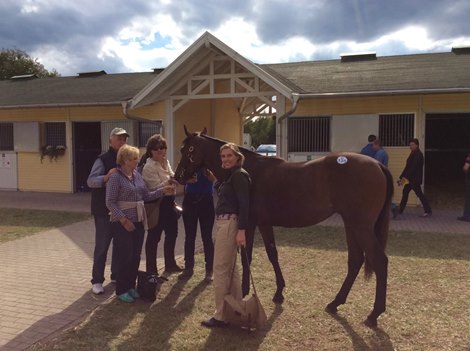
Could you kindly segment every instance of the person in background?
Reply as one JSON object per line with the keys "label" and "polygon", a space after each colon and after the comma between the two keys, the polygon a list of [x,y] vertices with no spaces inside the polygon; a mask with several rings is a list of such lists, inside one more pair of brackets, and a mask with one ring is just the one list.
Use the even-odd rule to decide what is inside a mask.
{"label": "person in background", "polygon": [[195,262],[194,258],[195,252],[195,245],[198,221],[199,222],[203,244],[205,261],[205,279],[212,282],[214,249],[212,233],[215,217],[215,213],[213,195],[213,183],[216,180],[213,174],[207,168],[200,168],[193,179],[186,184],[183,202],[183,219],[185,231],[185,268],[183,272],[180,276],[182,278],[188,278],[193,275]]}
{"label": "person in background", "polygon": [[371,135],[368,136],[368,144],[366,145],[362,148],[360,153],[364,155],[370,156],[370,157],[374,158],[375,153],[373,149],[373,141],[377,139],[376,135],[371,134]]}
{"label": "person in background", "polygon": [[[162,200],[159,207],[159,217],[157,226],[148,230],[145,246],[146,254],[146,272],[150,275],[158,277],[157,262],[157,248],[163,231],[165,231],[164,252],[164,260],[165,268],[164,275],[182,271],[183,269],[177,265],[175,258],[175,249],[178,230],[178,215],[175,209],[175,193],[170,196],[165,196]],[[173,178],[174,173],[169,162],[166,157],[167,147],[166,140],[159,134],[155,134],[147,140],[146,149],[146,153],[148,157],[142,170],[142,175],[148,189],[152,190],[168,184],[178,184]]]}
{"label": "person in background", "polygon": [[383,149],[381,141],[379,139],[375,139],[372,143],[372,149],[374,153],[374,158],[380,162],[385,166],[388,167],[389,156],[388,156],[387,152]]}
{"label": "person in background", "polygon": [[[374,158],[385,166],[388,167],[389,157],[387,152],[383,149],[381,140],[377,139],[372,142],[374,152],[375,152]],[[393,219],[396,219],[398,215],[398,207],[396,203],[391,202],[391,208]]]}
{"label": "person in background", "polygon": [[410,140],[409,145],[411,151],[409,156],[407,159],[405,167],[399,178],[399,184],[404,186],[401,201],[399,207],[399,214],[403,213],[408,200],[409,192],[413,190],[423,205],[424,213],[421,217],[428,217],[432,215],[432,211],[428,201],[422,191],[421,186],[423,179],[424,156],[419,147],[419,140],[415,138]]}
{"label": "person in background", "polygon": [[463,167],[463,171],[465,175],[465,201],[464,206],[463,215],[457,218],[457,219],[461,221],[470,222],[470,153],[469,153],[466,158]]}
{"label": "person in background", "polygon": [[[95,243],[93,259],[92,277],[91,281],[92,285],[92,291],[95,295],[104,293],[103,283],[105,280],[104,274],[107,257],[107,253],[112,240],[111,228],[109,218],[109,211],[105,204],[106,189],[106,185],[111,175],[116,172],[116,160],[118,150],[127,142],[129,135],[124,128],[114,128],[109,135],[109,150],[98,156],[93,165],[87,180],[88,187],[92,189],[91,194],[91,212],[94,218],[95,230]],[[113,250],[111,262],[111,281],[115,283],[117,270],[114,258],[115,249],[113,244]]]}
{"label": "person in background", "polygon": [[223,168],[230,171],[230,176],[218,186],[218,199],[216,209],[216,228],[214,254],[214,284],[216,309],[212,318],[200,322],[204,326],[210,328],[218,327],[222,328],[227,326],[224,315],[223,307],[225,295],[230,294],[237,300],[241,300],[242,296],[240,279],[236,262],[238,247],[246,245],[246,229],[248,225],[248,218],[250,202],[250,192],[251,182],[249,174],[242,167],[245,158],[234,143],[227,143],[220,147],[220,156]]}
{"label": "person in background", "polygon": [[175,185],[161,186],[153,191],[149,191],[136,167],[139,160],[139,151],[136,147],[125,145],[119,149],[117,156],[118,168],[109,178],[106,190],[106,205],[110,212],[111,230],[114,236],[114,245],[116,249],[114,258],[117,262],[116,294],[122,302],[131,302],[140,297],[135,288],[147,219],[144,206],[144,200],[149,201],[167,195],[173,194],[175,190]]}

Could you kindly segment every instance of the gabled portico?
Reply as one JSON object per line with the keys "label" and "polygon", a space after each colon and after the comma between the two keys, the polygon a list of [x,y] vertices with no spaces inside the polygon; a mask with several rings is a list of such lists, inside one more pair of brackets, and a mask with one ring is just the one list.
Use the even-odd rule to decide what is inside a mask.
{"label": "gabled portico", "polygon": [[173,164],[178,158],[176,153],[184,137],[183,124],[191,130],[198,131],[207,126],[210,135],[241,144],[244,123],[254,117],[269,116],[276,118],[285,112],[286,99],[292,99],[293,90],[265,70],[243,57],[209,33],[207,31],[149,84],[124,105],[125,113],[138,115],[139,108],[164,102],[166,111],[164,122],[165,134],[173,146],[169,151],[169,157]]}

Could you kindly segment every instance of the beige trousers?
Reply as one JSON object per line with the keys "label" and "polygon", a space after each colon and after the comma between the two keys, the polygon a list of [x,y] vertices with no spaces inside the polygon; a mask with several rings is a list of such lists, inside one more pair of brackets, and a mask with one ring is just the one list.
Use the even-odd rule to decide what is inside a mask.
{"label": "beige trousers", "polygon": [[221,321],[225,321],[223,313],[224,295],[230,294],[237,299],[242,299],[241,285],[238,267],[236,264],[232,277],[232,271],[237,258],[237,251],[236,236],[238,229],[238,219],[216,219],[216,232],[214,242],[214,262],[213,266],[215,297],[216,310],[213,318]]}

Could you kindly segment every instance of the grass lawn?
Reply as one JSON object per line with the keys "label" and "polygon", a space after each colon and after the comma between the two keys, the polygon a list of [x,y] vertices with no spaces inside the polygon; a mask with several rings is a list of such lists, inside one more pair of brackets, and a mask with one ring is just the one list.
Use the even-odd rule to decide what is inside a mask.
{"label": "grass lawn", "polygon": [[161,286],[157,300],[152,304],[141,301],[131,304],[125,304],[112,298],[100,306],[81,323],[44,344],[37,344],[32,349],[37,351],[52,350],[218,350],[222,351],[239,350],[384,350],[388,351],[397,350],[470,350],[470,291],[469,287],[470,263],[470,235],[403,232],[391,232],[387,251],[389,258],[389,283],[387,311],[380,317],[378,329],[369,329],[362,323],[372,308],[375,290],[375,280],[365,281],[362,273],[355,283],[346,304],[341,306],[336,316],[330,315],[323,310],[337,293],[346,273],[347,255],[344,235],[341,228],[315,226],[301,229],[276,229],[280,260],[286,281],[285,300],[283,306],[272,304],[271,299],[275,290],[274,274],[258,235],[252,267],[257,289],[268,316],[268,323],[260,330],[250,333],[236,329],[210,330],[200,326],[201,320],[210,317],[214,308],[212,285],[203,281],[203,256],[197,255],[195,275],[188,281],[181,281],[175,276]]}
{"label": "grass lawn", "polygon": [[0,208],[0,243],[18,239],[27,236],[35,234],[39,232],[70,224],[90,218],[90,214],[86,213],[68,212],[44,210],[32,210],[18,209]]}

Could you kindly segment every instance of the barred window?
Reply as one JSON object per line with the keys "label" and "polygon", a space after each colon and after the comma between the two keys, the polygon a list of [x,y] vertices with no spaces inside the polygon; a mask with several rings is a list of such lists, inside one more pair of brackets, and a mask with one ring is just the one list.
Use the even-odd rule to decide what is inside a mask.
{"label": "barred window", "polygon": [[5,151],[12,151],[14,150],[13,129],[13,123],[0,123],[0,150]]}
{"label": "barred window", "polygon": [[44,125],[44,141],[45,141],[44,145],[59,146],[59,145],[66,146],[66,124],[63,122],[45,122]]}
{"label": "barred window", "polygon": [[288,152],[326,152],[330,151],[330,129],[331,117],[323,116],[319,117],[292,117],[288,119]]}
{"label": "barred window", "polygon": [[414,137],[414,114],[384,114],[379,116],[379,138],[382,142],[382,146],[408,146],[410,139]]}
{"label": "barred window", "polygon": [[139,122],[139,147],[145,147],[148,139],[153,135],[156,134],[161,134],[162,132],[162,122],[160,121],[156,121],[154,122]]}

